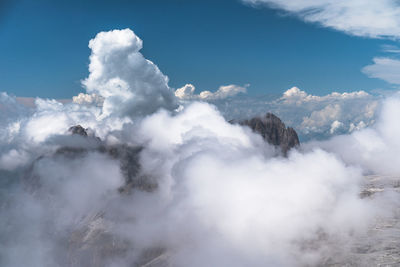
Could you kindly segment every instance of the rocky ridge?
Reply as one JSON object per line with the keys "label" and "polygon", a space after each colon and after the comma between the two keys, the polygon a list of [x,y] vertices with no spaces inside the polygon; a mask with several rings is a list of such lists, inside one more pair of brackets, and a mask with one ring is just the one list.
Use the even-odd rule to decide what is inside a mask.
{"label": "rocky ridge", "polygon": [[[33,190],[40,188],[40,175],[34,172],[34,166],[47,158],[53,158],[62,160],[66,158],[79,158],[84,157],[89,153],[100,153],[118,161],[125,180],[124,185],[118,189],[121,194],[129,194],[138,191],[152,192],[157,189],[157,183],[152,177],[148,177],[141,172],[140,159],[141,146],[131,146],[123,144],[110,145],[94,135],[94,133],[80,125],[69,127],[68,131],[74,138],[81,139],[85,145],[67,146],[60,147],[53,153],[39,157],[32,163],[32,167],[27,172],[26,181]],[[67,237],[67,253],[63,261],[69,266],[107,266],[107,260],[111,258],[125,257],[131,253],[133,245],[131,241],[112,235],[107,228],[113,225],[113,220],[108,217],[106,212],[102,210],[95,210],[91,213],[86,215],[71,231]],[[289,149],[299,145],[296,132],[291,128],[286,128],[284,123],[277,117],[269,113],[263,118],[256,118],[239,123],[247,126],[260,135],[268,142],[281,148],[285,155]],[[155,246],[136,252],[140,255],[132,264],[132,266],[161,267],[170,265],[168,249],[162,246]]]}
{"label": "rocky ridge", "polygon": [[295,130],[291,127],[287,127],[277,116],[271,113],[267,113],[264,117],[257,117],[246,120],[240,121],[239,124],[247,126],[251,128],[255,132],[261,135],[265,141],[266,141],[270,144],[280,148],[283,154],[286,155],[290,149],[294,148],[300,145],[299,139],[297,134]]}

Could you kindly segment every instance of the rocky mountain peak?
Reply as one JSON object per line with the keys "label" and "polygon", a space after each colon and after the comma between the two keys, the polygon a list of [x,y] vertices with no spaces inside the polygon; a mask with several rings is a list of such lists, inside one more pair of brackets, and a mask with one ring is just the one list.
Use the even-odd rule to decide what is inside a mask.
{"label": "rocky mountain peak", "polygon": [[264,117],[257,117],[246,120],[240,122],[241,125],[245,125],[251,128],[255,132],[261,135],[265,141],[280,148],[285,156],[291,148],[298,146],[300,143],[296,131],[292,128],[287,126],[275,115],[271,113],[267,113]]}
{"label": "rocky mountain peak", "polygon": [[68,132],[72,133],[70,134],[75,134],[87,137],[88,135],[87,130],[80,125],[75,125],[77,126],[73,126],[68,129]]}

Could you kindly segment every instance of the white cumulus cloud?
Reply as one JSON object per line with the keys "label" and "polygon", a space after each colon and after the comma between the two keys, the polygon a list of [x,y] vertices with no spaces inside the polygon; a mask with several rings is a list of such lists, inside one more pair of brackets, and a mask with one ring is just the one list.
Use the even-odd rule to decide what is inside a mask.
{"label": "white cumulus cloud", "polygon": [[370,172],[391,175],[397,175],[400,171],[400,159],[396,156],[400,150],[400,142],[398,137],[400,134],[400,127],[398,121],[398,117],[400,114],[400,96],[397,94],[385,100],[383,104],[375,125],[367,127],[366,123],[362,121],[352,124],[350,130],[354,132],[350,135],[338,136],[324,142],[317,143],[316,146],[338,154],[348,163],[360,165],[366,172]]}
{"label": "white cumulus cloud", "polygon": [[[253,97],[249,96],[238,98],[234,98],[208,101],[218,106],[218,107],[228,120],[235,119],[240,119],[263,115],[269,111],[279,116],[288,125],[294,128],[303,140],[315,138],[326,138],[332,135],[347,133],[357,128],[351,125],[357,125],[362,121],[366,126],[371,125],[375,122],[375,118],[376,112],[380,105],[380,96],[372,95],[364,91],[344,92],[343,93],[335,92],[320,96],[310,94],[296,87],[292,87],[284,92],[281,97]],[[336,127],[332,128],[332,124],[336,121],[341,122],[341,127]]]}
{"label": "white cumulus cloud", "polygon": [[73,103],[82,104],[93,104],[97,106],[102,106],[104,101],[104,97],[102,97],[96,94],[89,94],[79,93],[78,96],[73,96],[72,101]]}
{"label": "white cumulus cloud", "polygon": [[246,93],[248,85],[243,86],[233,85],[235,84],[220,86],[217,91],[213,92],[209,91],[203,91],[198,94],[195,94],[195,86],[191,84],[186,84],[184,87],[178,88],[175,92],[175,96],[180,99],[193,100],[211,100],[222,99],[234,96],[240,93]]}
{"label": "white cumulus cloud", "polygon": [[117,115],[140,116],[152,113],[161,107],[170,110],[177,108],[175,97],[172,90],[168,85],[168,77],[164,75],[154,63],[144,57],[140,52],[144,43],[131,29],[124,29],[98,33],[94,39],[90,40],[89,47],[92,51],[90,58],[89,70],[90,74],[82,83],[89,94],[95,93],[104,98],[103,109],[103,116],[108,116],[115,113]]}
{"label": "white cumulus cloud", "polygon": [[318,96],[309,94],[302,90],[297,87],[292,87],[283,93],[282,100],[287,103],[294,103],[300,105],[306,102],[318,102],[330,100],[345,100],[350,99],[361,98],[369,96],[368,92],[363,91],[347,92],[342,93],[334,92],[324,96]]}
{"label": "white cumulus cloud", "polygon": [[343,127],[343,123],[337,120],[333,121],[335,122],[332,122],[330,130],[330,133],[333,134],[339,129],[342,127]]}

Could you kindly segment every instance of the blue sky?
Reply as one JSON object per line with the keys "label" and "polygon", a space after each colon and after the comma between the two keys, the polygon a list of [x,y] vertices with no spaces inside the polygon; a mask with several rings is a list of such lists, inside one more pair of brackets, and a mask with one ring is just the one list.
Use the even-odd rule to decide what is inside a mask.
{"label": "blue sky", "polygon": [[395,41],[354,36],[310,23],[267,6],[255,8],[236,0],[204,1],[191,0],[82,1],[20,0],[1,7],[0,34],[0,90],[19,96],[35,96],[55,98],[68,98],[83,91],[79,81],[88,76],[89,49],[87,42],[99,32],[114,29],[131,28],[144,42],[143,54],[159,66],[162,72],[170,78],[170,87],[177,88],[187,83],[193,83],[198,90],[216,90],[219,86],[228,84],[249,85],[248,91],[249,95],[280,94],[292,86],[300,87],[310,93],[320,95],[335,91],[345,91],[389,89],[393,86],[379,79],[371,79],[361,71],[374,57],[383,55],[381,45],[393,45]]}

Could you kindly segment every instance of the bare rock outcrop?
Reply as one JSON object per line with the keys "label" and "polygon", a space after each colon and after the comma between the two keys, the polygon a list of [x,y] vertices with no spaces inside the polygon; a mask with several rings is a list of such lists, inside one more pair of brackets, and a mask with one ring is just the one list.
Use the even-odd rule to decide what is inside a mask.
{"label": "bare rock outcrop", "polygon": [[300,142],[298,136],[296,132],[293,128],[286,126],[278,117],[271,113],[267,113],[264,117],[258,117],[238,122],[242,125],[245,125],[251,128],[255,132],[261,135],[265,141],[272,145],[279,147],[284,155],[292,148],[299,146]]}

